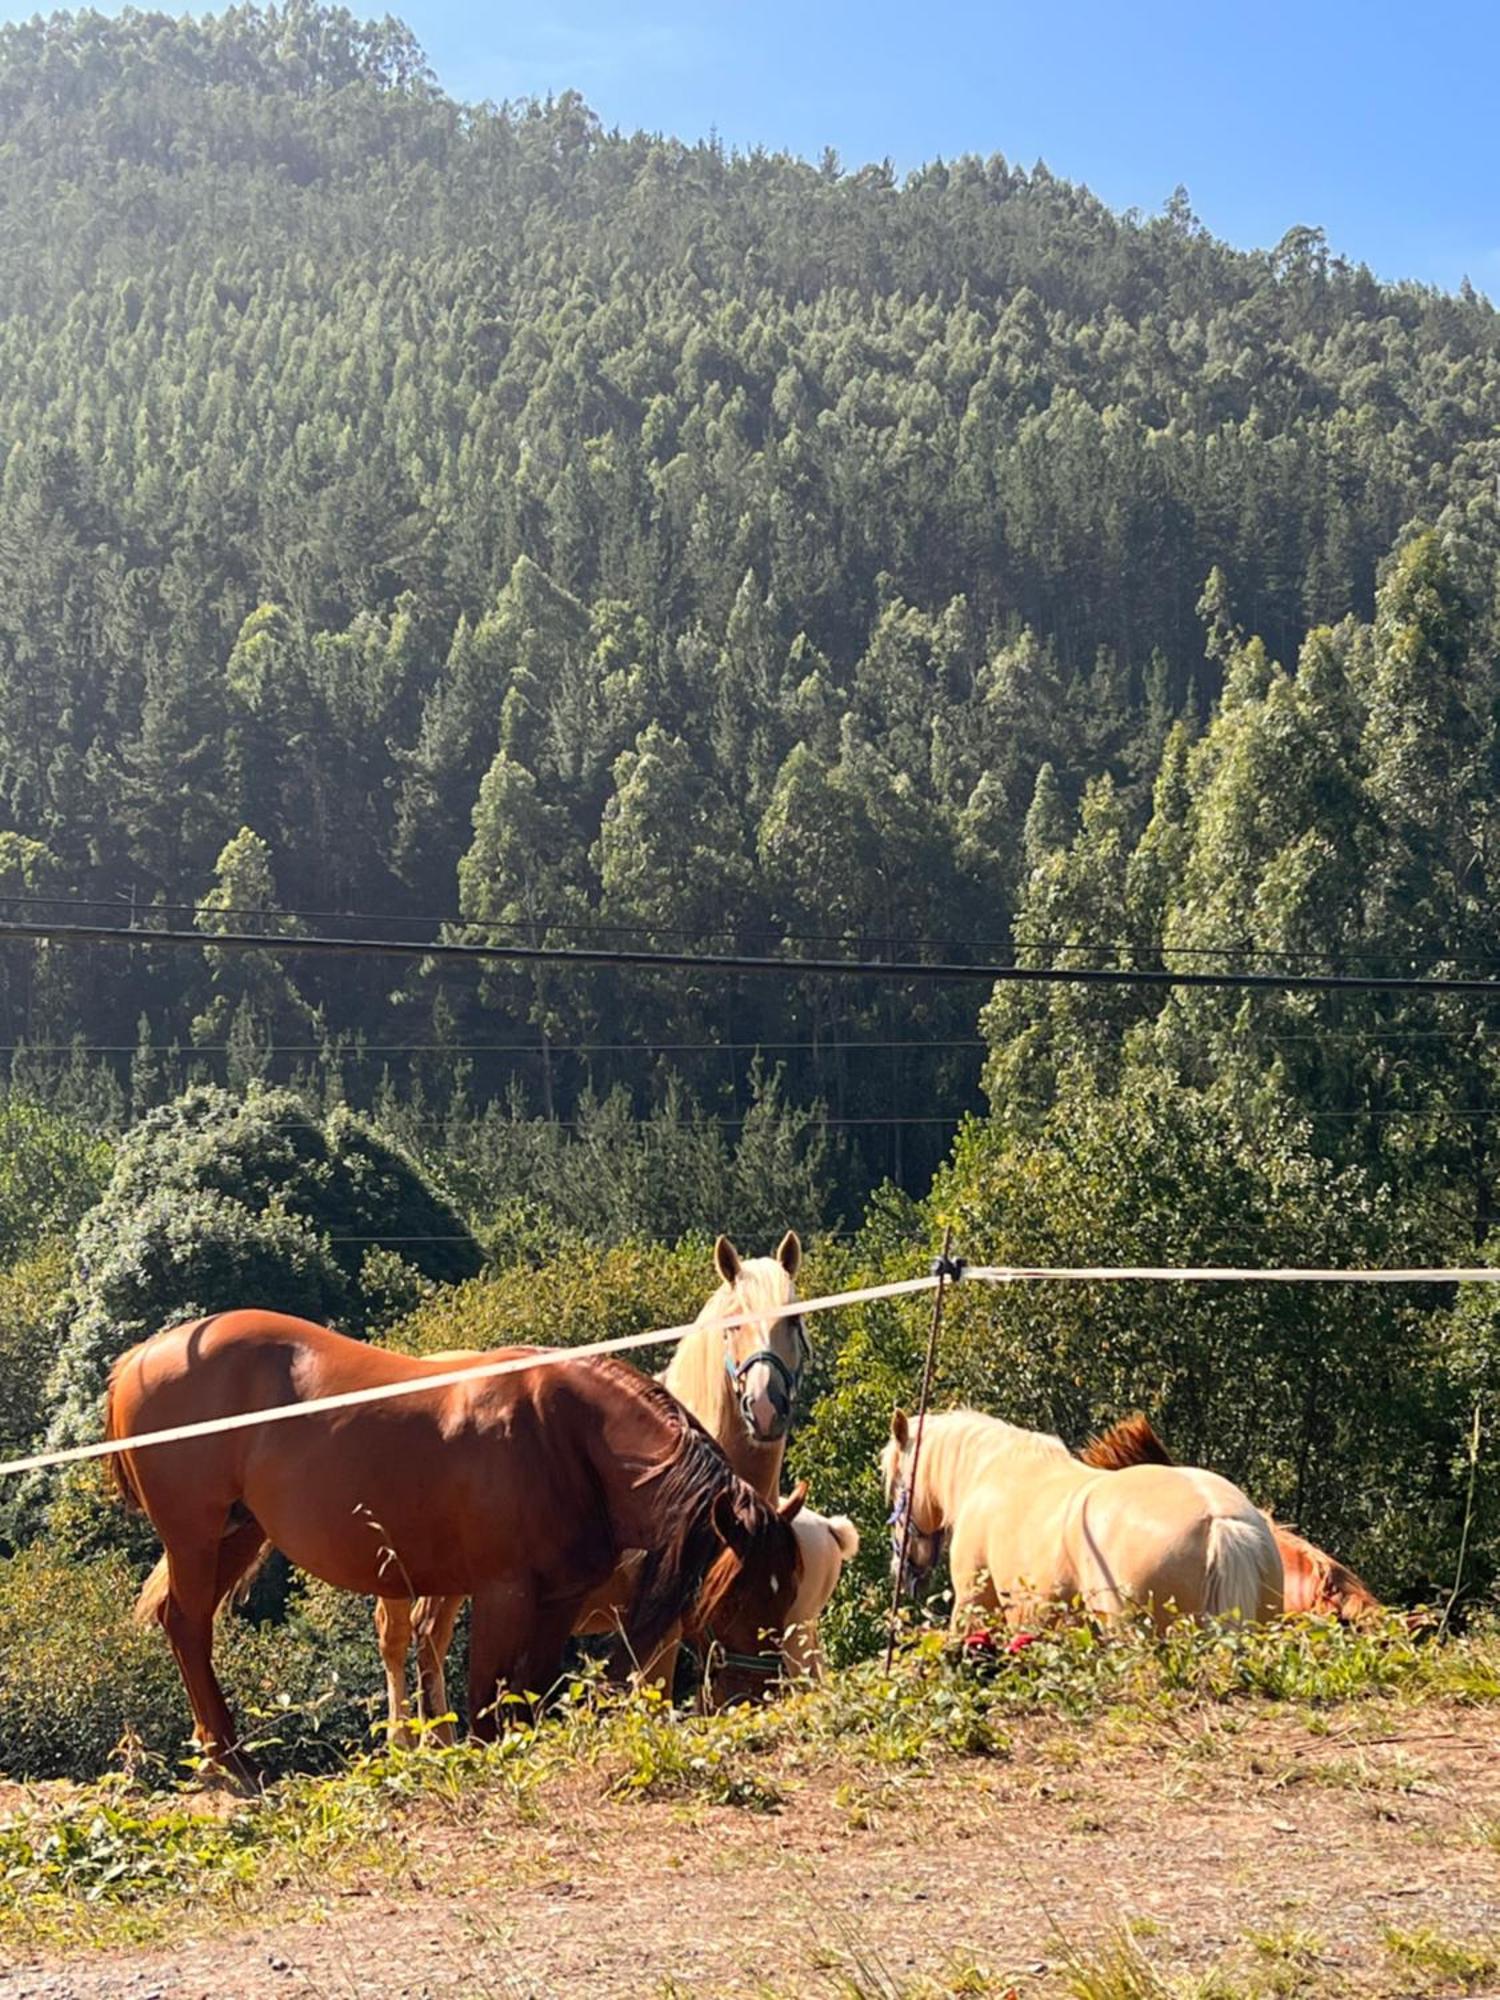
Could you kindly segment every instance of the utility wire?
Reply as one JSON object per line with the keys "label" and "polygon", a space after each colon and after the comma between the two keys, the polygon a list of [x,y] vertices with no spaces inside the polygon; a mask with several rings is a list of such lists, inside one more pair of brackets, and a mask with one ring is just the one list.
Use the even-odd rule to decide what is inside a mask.
{"label": "utility wire", "polygon": [[[898,1050],[945,1051],[985,1048],[982,1038],[929,1040],[913,1037],[893,1040],[853,1040],[837,1043],[807,1041],[555,1043],[442,1043],[372,1044],[333,1041],[327,1044],[257,1045],[256,1054],[280,1056],[320,1056],[330,1061],[394,1054],[458,1056],[473,1054],[543,1055],[636,1054],[736,1054],[814,1052],[832,1057],[861,1051],[890,1052]],[[186,1060],[200,1055],[228,1053],[231,1044],[158,1043],[92,1044],[77,1042],[31,1043],[0,1044],[0,1054],[149,1054]]]}
{"label": "utility wire", "polygon": [[770,975],[780,977],[874,978],[905,983],[959,982],[1026,983],[1261,991],[1346,991],[1448,993],[1500,999],[1500,979],[1475,975],[1392,975],[1187,971],[1164,968],[1033,967],[1014,964],[770,957],[746,954],[688,954],[598,948],[436,943],[370,938],[342,939],[316,935],[276,938],[250,933],[128,929],[118,926],[0,923],[0,940],[180,947],[293,955],[382,955],[445,963],[537,965]]}
{"label": "utility wire", "polygon": [[[1179,956],[1274,958],[1288,963],[1371,962],[1429,957],[1463,948],[1460,940],[1444,939],[1421,947],[1403,946],[1322,949],[1266,946],[1248,940],[1236,943],[1187,943],[1168,938],[1083,939],[1046,934],[961,939],[866,932],[824,932],[651,924],[611,924],[553,914],[507,920],[449,915],[245,906],[206,901],[132,903],[123,898],[0,896],[0,907],[67,910],[104,909],[131,913],[133,923],[146,924],[156,912],[250,917],[262,922],[334,922],[390,924],[446,929],[532,933],[562,930],[582,936],[705,939],[748,937],[779,943],[821,943],[872,949],[955,952],[976,950],[1175,954]],[[1483,955],[1486,963],[1500,966],[1500,955],[1491,950]]]}

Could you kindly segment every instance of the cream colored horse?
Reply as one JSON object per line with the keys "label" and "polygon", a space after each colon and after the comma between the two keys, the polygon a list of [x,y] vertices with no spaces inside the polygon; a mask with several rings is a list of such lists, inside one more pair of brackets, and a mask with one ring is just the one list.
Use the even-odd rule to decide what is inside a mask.
{"label": "cream colored horse", "polygon": [[[802,1244],[795,1232],[787,1231],[773,1258],[742,1259],[727,1236],[718,1237],[713,1256],[720,1283],[659,1378],[717,1440],[735,1471],[771,1504],[777,1503],[791,1411],[810,1352],[803,1321],[793,1314],[727,1328],[722,1321],[742,1313],[767,1311],[795,1303]],[[386,1678],[389,1719],[393,1737],[403,1733],[407,1716],[407,1657],[416,1638],[422,1711],[432,1717],[447,1713],[444,1666],[463,1598],[411,1599],[403,1596],[376,1599],[375,1624]],[[607,1585],[585,1605],[574,1631],[581,1635],[615,1631],[635,1586],[635,1564],[627,1555]],[[799,1606],[816,1595],[806,1576],[809,1560],[821,1575],[827,1572],[827,1536],[798,1530],[800,1515],[794,1519],[805,1566]],[[678,1646],[675,1632],[641,1671],[648,1680],[661,1674]],[[477,1351],[455,1350],[429,1356],[436,1371],[479,1357]],[[813,1615],[820,1613],[838,1577],[842,1556]],[[814,1626],[811,1655],[820,1660]]]}
{"label": "cream colored horse", "polygon": [[1001,1612],[1013,1626],[1033,1620],[1045,1609],[1076,1605],[1089,1615],[1110,1620],[1144,1609],[1161,1630],[1176,1616],[1270,1619],[1282,1611],[1283,1565],[1264,1515],[1229,1481],[1210,1471],[1154,1464],[1107,1472],[1083,1465],[1059,1439],[965,1409],[926,1418],[915,1486],[911,1491],[913,1428],[898,1409],[881,1460],[887,1496],[893,1503],[893,1548],[908,1509],[911,1523],[908,1567],[918,1578],[934,1565],[948,1532],[954,1593],[953,1628],[965,1631],[986,1613]]}
{"label": "cream colored horse", "polygon": [[838,1583],[844,1565],[859,1552],[859,1530],[848,1516],[824,1516],[804,1506],[792,1522],[801,1555],[802,1571],[798,1593],[790,1609],[787,1625],[780,1639],[780,1650],[786,1672],[792,1679],[821,1680],[825,1664],[819,1638],[819,1620]]}

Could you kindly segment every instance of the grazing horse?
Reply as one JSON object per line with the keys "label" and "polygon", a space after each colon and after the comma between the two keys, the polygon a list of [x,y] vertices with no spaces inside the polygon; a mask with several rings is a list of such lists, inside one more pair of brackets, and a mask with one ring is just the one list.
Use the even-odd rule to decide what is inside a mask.
{"label": "grazing horse", "polygon": [[[711,1674],[709,1703],[716,1706],[750,1691],[745,1683],[747,1673],[814,1681],[822,1677],[824,1662],[817,1625],[847,1562],[859,1551],[858,1527],[846,1516],[826,1516],[799,1504],[805,1488],[800,1484],[777,1511],[792,1522],[800,1563],[797,1591],[769,1652],[760,1641],[768,1626],[756,1625],[758,1651],[742,1645],[742,1659],[757,1658],[757,1667],[728,1672],[720,1665]],[[378,1597],[375,1606],[376,1633],[386,1677],[389,1731],[394,1742],[408,1739],[407,1658],[414,1637],[417,1644],[422,1713],[440,1719],[450,1714],[446,1691],[445,1662],[462,1598],[418,1599]],[[630,1600],[641,1558],[634,1551],[623,1560],[608,1584],[585,1603],[573,1630],[579,1635],[593,1635],[616,1631]],[[642,1678],[649,1680],[666,1672],[663,1656],[677,1644],[673,1634],[648,1663]],[[451,1725],[439,1720],[435,1728],[441,1742],[451,1738]],[[468,1356],[445,1358],[445,1365]]]}
{"label": "grazing horse", "polygon": [[[769,1504],[777,1503],[791,1415],[811,1351],[801,1316],[792,1315],[727,1327],[721,1322],[740,1313],[766,1311],[795,1303],[802,1248],[795,1231],[786,1232],[773,1258],[742,1259],[726,1235],[716,1239],[713,1262],[721,1282],[658,1379],[715,1438],[735,1471]],[[413,1602],[411,1594],[381,1597],[375,1609],[376,1630],[386,1677],[389,1719],[393,1735],[405,1726],[407,1655],[415,1636],[422,1712],[430,1718],[447,1714],[444,1664],[463,1601],[462,1597]],[[576,1632],[595,1635],[615,1630],[633,1587],[633,1572],[625,1566],[583,1606]],[[651,1656],[633,1656],[646,1679],[664,1677],[678,1638],[669,1631]],[[421,1357],[424,1367],[446,1370],[478,1355],[458,1350]]]}
{"label": "grazing horse", "polygon": [[[1354,1571],[1266,1513],[1266,1517],[1282,1559],[1284,1574],[1284,1610],[1287,1615],[1310,1614],[1332,1617],[1346,1624],[1359,1625],[1379,1618],[1385,1608]],[[1147,1417],[1137,1411],[1090,1441],[1079,1455],[1085,1464],[1115,1471],[1133,1465],[1175,1463]]]}
{"label": "grazing horse", "polygon": [[978,1613],[1000,1609],[1012,1625],[1026,1624],[1044,1607],[1079,1604],[1088,1615],[1111,1620],[1144,1609],[1161,1630],[1176,1616],[1268,1619],[1282,1606],[1282,1563],[1265,1518],[1233,1484],[1208,1471],[1148,1464],[1112,1474],[1083,1465],[1059,1439],[965,1409],[927,1418],[913,1490],[911,1427],[898,1408],[881,1459],[896,1552],[909,1521],[907,1570],[917,1580],[935,1565],[945,1533],[950,1533],[955,1631],[965,1631]]}
{"label": "grazing horse", "polygon": [[[798,1495],[778,1514],[737,1477],[706,1433],[662,1388],[614,1358],[597,1355],[421,1390],[383,1401],[116,1454],[111,1461],[122,1496],[149,1516],[166,1549],[136,1609],[162,1623],[181,1671],[204,1753],[242,1781],[253,1777],[212,1664],[213,1616],[269,1545],[335,1588],[376,1595],[398,1574],[413,1595],[473,1597],[469,1700],[475,1733],[492,1738],[501,1696],[529,1697],[552,1686],[581,1606],[631,1549],[645,1551],[624,1626],[628,1643],[646,1658],[680,1622],[695,1632],[711,1627],[727,1647],[753,1643],[761,1625],[781,1625],[800,1588],[800,1558],[791,1523]],[[299,1319],[256,1310],[224,1313],[168,1329],[123,1355],[110,1371],[105,1435],[117,1441],[161,1429],[420,1378],[432,1364],[363,1344]]]}

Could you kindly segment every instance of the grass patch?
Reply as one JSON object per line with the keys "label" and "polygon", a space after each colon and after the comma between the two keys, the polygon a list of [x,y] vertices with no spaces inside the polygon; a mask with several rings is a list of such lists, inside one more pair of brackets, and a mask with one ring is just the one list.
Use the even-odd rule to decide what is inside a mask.
{"label": "grass patch", "polygon": [[1063,1990],[1071,2000],[1253,2000],[1254,1989],[1237,1985],[1216,1972],[1203,1976],[1170,1977],[1159,1972],[1147,1958],[1128,1928],[1088,1955],[1070,1951],[1063,1972]]}
{"label": "grass patch", "polygon": [[1388,1927],[1381,1933],[1385,1949],[1407,1970],[1424,1975],[1434,1983],[1456,1985],[1465,1993],[1490,1980],[1500,1968],[1500,1956],[1489,1942],[1467,1942],[1450,1938],[1428,1926],[1411,1931]]}
{"label": "grass patch", "polygon": [[[1058,1630],[984,1667],[954,1655],[936,1632],[912,1638],[888,1678],[874,1662],[831,1674],[820,1686],[712,1718],[683,1714],[653,1692],[622,1697],[588,1676],[571,1683],[540,1725],[514,1727],[499,1744],[387,1746],[346,1755],[332,1773],[290,1775],[250,1801],[208,1801],[171,1784],[168,1765],[147,1762],[134,1779],[110,1778],[74,1795],[58,1810],[31,1803],[0,1829],[0,1935],[35,1942],[159,1932],[206,1903],[250,1910],[275,1887],[308,1901],[356,1857],[394,1869],[401,1831],[417,1817],[508,1813],[521,1824],[547,1815],[549,1793],[591,1787],[599,1797],[774,1812],[800,1775],[824,1769],[848,1787],[833,1796],[853,1827],[874,1825],[900,1787],[955,1758],[1003,1758],[1025,1717],[1061,1717],[1053,1764],[1065,1769],[1084,1753],[1074,1726],[1089,1722],[1095,1748],[1113,1733],[1149,1737],[1195,1711],[1208,1725],[1234,1702],[1248,1718],[1260,1705],[1288,1704],[1298,1717],[1339,1702],[1487,1701],[1500,1695],[1500,1644],[1492,1634],[1425,1643],[1395,1625],[1374,1635],[1321,1626],[1102,1637],[1085,1629]],[[1113,1978],[1116,1995],[1172,1993],[1128,1936],[1078,1980]],[[1360,1757],[1313,1773],[1323,1783],[1408,1787],[1422,1774],[1397,1758],[1367,1767]],[[1411,1933],[1402,1949],[1421,1950],[1424,1933]],[[1112,1989],[1078,1985],[1085,1999]],[[1475,1835],[1497,1844],[1492,1824]]]}

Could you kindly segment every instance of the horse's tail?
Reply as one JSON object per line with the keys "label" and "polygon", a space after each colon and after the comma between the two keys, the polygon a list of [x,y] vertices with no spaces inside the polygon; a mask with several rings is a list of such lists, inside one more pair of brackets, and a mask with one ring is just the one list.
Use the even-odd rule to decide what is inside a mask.
{"label": "horse's tail", "polygon": [[132,1622],[137,1626],[146,1626],[160,1621],[169,1591],[169,1571],[167,1558],[164,1553],[154,1566],[140,1592],[132,1613]]}
{"label": "horse's tail", "polygon": [[[108,1455],[106,1462],[108,1476],[119,1500],[129,1511],[146,1513],[144,1500],[131,1463],[125,1451],[117,1451]],[[118,1356],[110,1368],[104,1398],[104,1436],[106,1441],[118,1441],[128,1434],[121,1427],[118,1409],[118,1396],[122,1372],[140,1351],[139,1344]]]}
{"label": "horse's tail", "polygon": [[[139,1627],[160,1622],[170,1589],[168,1558],[164,1553],[154,1566],[141,1589],[132,1613],[132,1622]],[[229,1571],[215,1607],[216,1614],[229,1604],[243,1602],[272,1551],[272,1542],[263,1538],[243,1568],[237,1561]],[[236,1508],[225,1525],[221,1539],[225,1541],[253,1523],[251,1516]],[[221,1580],[227,1572],[221,1570]]]}
{"label": "horse's tail", "polygon": [[1210,1617],[1237,1617],[1246,1622],[1262,1622],[1280,1615],[1283,1598],[1282,1560],[1266,1519],[1255,1509],[1242,1514],[1214,1514],[1209,1523],[1203,1614]]}

